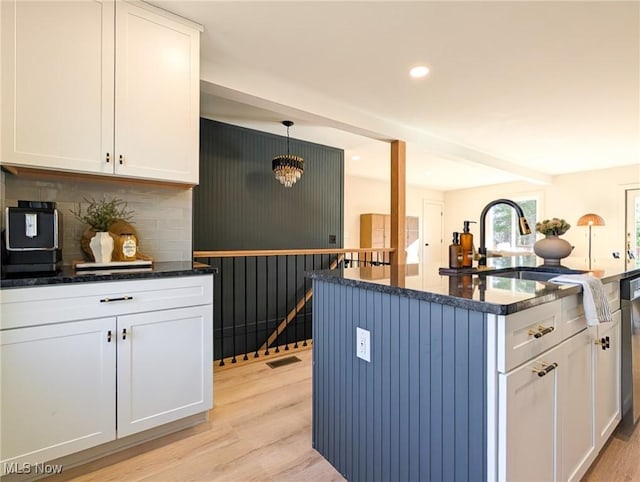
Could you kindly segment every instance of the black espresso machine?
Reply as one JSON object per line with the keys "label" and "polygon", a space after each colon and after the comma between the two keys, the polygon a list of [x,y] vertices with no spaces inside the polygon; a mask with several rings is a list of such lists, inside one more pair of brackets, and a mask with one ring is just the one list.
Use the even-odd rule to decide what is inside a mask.
{"label": "black espresso machine", "polygon": [[7,207],[5,213],[5,231],[2,240],[3,248],[2,253],[3,257],[2,264],[3,274],[16,274],[39,273],[48,274],[60,271],[62,264],[62,214],[58,212],[54,202],[26,201],[18,201],[18,207]]}

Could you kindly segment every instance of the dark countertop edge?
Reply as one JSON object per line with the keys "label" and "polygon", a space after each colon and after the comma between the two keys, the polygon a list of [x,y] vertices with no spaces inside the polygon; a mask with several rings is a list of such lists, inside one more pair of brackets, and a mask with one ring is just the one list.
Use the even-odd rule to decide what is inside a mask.
{"label": "dark countertop edge", "polygon": [[631,270],[622,272],[617,274],[613,274],[605,276],[599,278],[603,283],[607,283],[617,281],[619,281],[630,278],[640,276],[640,268],[636,268]]}
{"label": "dark countertop edge", "polygon": [[617,276],[607,277],[607,281],[611,281],[615,280],[616,277],[619,277],[619,279],[625,279],[638,276],[640,275],[640,268],[637,268],[632,270],[626,271]]}
{"label": "dark countertop edge", "polygon": [[77,273],[67,266],[60,274],[28,277],[2,278],[0,282],[0,288],[4,289],[77,283],[100,282],[147,279],[205,275],[216,273],[216,268],[208,266],[202,266],[194,267],[190,262],[159,262],[154,264],[151,271],[110,271],[103,273],[97,273],[93,272],[84,274]]}
{"label": "dark countertop edge", "polygon": [[422,300],[470,310],[499,315],[508,315],[539,305],[557,300],[570,295],[579,293],[582,289],[580,285],[563,285],[563,289],[555,290],[553,292],[512,303],[504,304],[475,300],[408,288],[403,288],[342,277],[338,272],[324,271],[305,272],[305,276],[314,279],[352,287],[362,288],[389,294],[398,295],[409,298]]}

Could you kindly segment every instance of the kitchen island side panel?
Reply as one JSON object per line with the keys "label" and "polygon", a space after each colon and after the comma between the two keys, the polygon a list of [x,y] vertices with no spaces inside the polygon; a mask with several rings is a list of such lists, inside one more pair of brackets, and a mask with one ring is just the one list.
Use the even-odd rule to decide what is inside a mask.
{"label": "kitchen island side panel", "polygon": [[[437,480],[486,480],[486,316],[482,313],[387,293],[313,279],[314,341],[313,390],[313,446],[350,481]],[[370,331],[371,363],[356,357],[356,326]]]}

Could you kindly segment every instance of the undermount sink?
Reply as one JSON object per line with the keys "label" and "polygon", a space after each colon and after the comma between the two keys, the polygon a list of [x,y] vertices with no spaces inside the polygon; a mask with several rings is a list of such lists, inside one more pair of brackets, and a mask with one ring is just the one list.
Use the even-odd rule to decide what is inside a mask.
{"label": "undermount sink", "polygon": [[544,266],[538,267],[524,267],[517,267],[504,269],[500,269],[495,271],[486,273],[487,276],[491,276],[514,279],[530,280],[544,282],[562,274],[581,274],[586,271],[576,270],[563,267],[548,267]]}

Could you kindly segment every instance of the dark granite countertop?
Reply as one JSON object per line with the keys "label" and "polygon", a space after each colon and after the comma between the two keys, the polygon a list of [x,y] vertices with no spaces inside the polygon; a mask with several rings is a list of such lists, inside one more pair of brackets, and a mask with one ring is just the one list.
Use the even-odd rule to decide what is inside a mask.
{"label": "dark granite countertop", "polygon": [[178,261],[176,262],[154,262],[152,267],[147,269],[122,269],[91,271],[76,271],[70,266],[65,266],[60,273],[48,275],[27,275],[19,277],[3,277],[0,281],[0,288],[22,288],[27,287],[59,284],[109,281],[174,277],[210,274],[215,272],[215,268],[204,265],[195,265],[190,261]]}
{"label": "dark granite countertop", "polygon": [[[342,273],[338,271],[316,271],[308,273],[309,277],[349,286],[360,287],[461,308],[502,315],[510,314],[580,292],[582,288],[577,285],[564,285],[530,280],[506,278],[492,275],[500,270],[516,266],[537,266],[537,262],[542,261],[533,256],[513,258],[494,258],[489,260],[489,269],[479,273],[470,273],[451,275],[439,275],[437,267],[425,273],[416,272],[415,267],[407,272],[413,273],[399,278],[399,282],[392,284],[390,279],[369,279],[371,270],[356,268],[345,268]],[[640,262],[629,268],[624,268],[624,260],[615,260],[611,263],[595,267],[589,274],[600,279],[605,283],[618,281],[624,277],[640,274]],[[589,266],[584,266],[584,260],[568,259],[563,261],[563,267],[587,272]]]}

